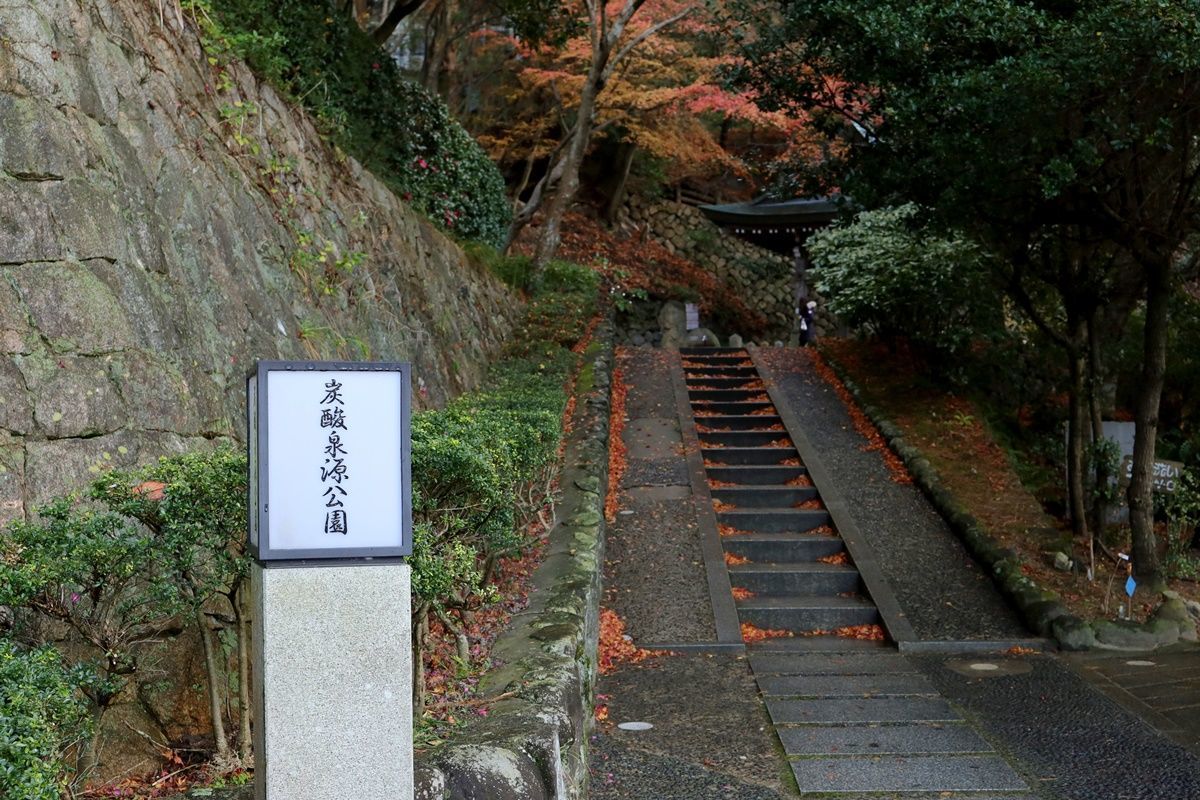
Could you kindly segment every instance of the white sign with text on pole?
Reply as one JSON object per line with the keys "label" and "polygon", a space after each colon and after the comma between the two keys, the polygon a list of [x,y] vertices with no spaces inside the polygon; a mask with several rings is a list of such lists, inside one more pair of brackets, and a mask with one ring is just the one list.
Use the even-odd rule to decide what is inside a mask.
{"label": "white sign with text on pole", "polygon": [[409,364],[260,361],[248,384],[250,550],[253,556],[256,799],[265,800],[407,800],[413,796],[410,568],[402,559],[411,553],[411,478],[410,455],[411,377]]}

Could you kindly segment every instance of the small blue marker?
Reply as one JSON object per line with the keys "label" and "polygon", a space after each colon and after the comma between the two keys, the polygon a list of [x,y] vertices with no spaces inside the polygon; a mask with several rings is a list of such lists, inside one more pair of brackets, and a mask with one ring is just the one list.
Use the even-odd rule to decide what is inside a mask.
{"label": "small blue marker", "polygon": [[1137,583],[1131,574],[1126,581],[1125,588],[1127,595],[1131,598],[1133,597],[1137,584]]}

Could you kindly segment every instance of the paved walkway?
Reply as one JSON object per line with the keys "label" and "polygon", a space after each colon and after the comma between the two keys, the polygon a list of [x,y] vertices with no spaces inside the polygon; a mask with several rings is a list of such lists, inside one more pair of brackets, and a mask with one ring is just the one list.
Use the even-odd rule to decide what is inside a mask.
{"label": "paved walkway", "polygon": [[[593,798],[772,798],[833,792],[845,798],[1143,798],[1200,799],[1200,761],[1133,713],[1092,688],[1097,682],[1147,705],[1167,697],[1129,665],[1112,659],[1068,666],[1054,657],[984,655],[992,645],[1026,640],[1029,635],[916,490],[891,483],[877,453],[866,453],[838,399],[805,372],[803,351],[761,351],[754,356],[765,373],[776,373],[770,395],[801,452],[820,464],[816,488],[833,498],[833,523],[854,530],[852,555],[883,618],[909,642],[904,655],[892,646],[801,636],[746,649],[738,640],[737,621],[753,609],[729,596],[731,570],[725,566],[700,454],[712,451],[699,449],[677,354],[638,348],[621,357],[629,391],[625,440],[629,453],[620,513],[609,534],[608,605],[624,617],[635,644],[668,647],[678,655],[657,657],[602,678],[599,691],[610,715],[593,742]],[[1158,673],[1169,681],[1194,681],[1187,653]],[[1187,695],[1171,692],[1178,735],[1186,745]],[[774,617],[794,627],[810,624],[794,614]],[[649,730],[622,730],[621,722],[651,722]],[[795,592],[795,563],[778,567],[793,577],[787,592]],[[725,458],[761,460],[748,449],[744,456],[727,451]],[[753,597],[748,606],[760,608],[778,604]]]}

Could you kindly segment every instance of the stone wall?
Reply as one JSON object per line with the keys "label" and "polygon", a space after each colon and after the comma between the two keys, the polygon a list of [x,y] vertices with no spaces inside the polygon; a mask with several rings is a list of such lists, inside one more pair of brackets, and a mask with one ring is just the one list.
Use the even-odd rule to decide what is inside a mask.
{"label": "stone wall", "polygon": [[792,331],[794,317],[793,298],[793,266],[790,258],[756,246],[728,232],[710,221],[695,207],[671,201],[651,201],[633,195],[618,217],[622,226],[640,226],[667,249],[710,270],[717,278],[728,286],[750,307],[764,313],[769,323],[769,339],[787,340]]}
{"label": "stone wall", "polygon": [[239,65],[212,65],[202,51],[195,30],[174,4],[140,0],[19,0],[0,6],[0,522],[27,514],[32,507],[110,466],[126,466],[244,432],[244,381],[256,358],[325,358],[413,361],[417,406],[436,404],[478,382],[491,352],[509,331],[516,304],[504,288],[353,160],[327,145],[309,119]]}

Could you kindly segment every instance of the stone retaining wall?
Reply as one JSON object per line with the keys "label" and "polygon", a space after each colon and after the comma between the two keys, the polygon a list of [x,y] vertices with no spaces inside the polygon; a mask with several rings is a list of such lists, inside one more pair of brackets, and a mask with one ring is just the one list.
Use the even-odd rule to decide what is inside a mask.
{"label": "stone retaining wall", "polygon": [[624,227],[641,226],[669,251],[705,267],[739,296],[748,306],[761,312],[767,317],[770,328],[768,338],[786,341],[792,332],[794,316],[792,259],[754,245],[728,232],[710,221],[696,207],[670,201],[650,201],[633,195],[619,214],[618,222]]}

